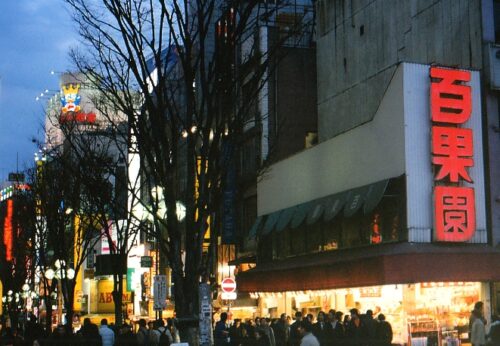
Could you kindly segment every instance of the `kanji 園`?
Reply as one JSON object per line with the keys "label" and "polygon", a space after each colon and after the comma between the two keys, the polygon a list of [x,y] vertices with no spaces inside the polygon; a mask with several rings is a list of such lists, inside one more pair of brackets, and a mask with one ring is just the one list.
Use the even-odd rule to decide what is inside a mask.
{"label": "kanji \u5712", "polygon": [[436,186],[434,191],[435,201],[435,222],[436,240],[441,241],[451,241],[460,242],[470,240],[474,234],[475,228],[475,208],[474,189],[467,187],[443,186]]}

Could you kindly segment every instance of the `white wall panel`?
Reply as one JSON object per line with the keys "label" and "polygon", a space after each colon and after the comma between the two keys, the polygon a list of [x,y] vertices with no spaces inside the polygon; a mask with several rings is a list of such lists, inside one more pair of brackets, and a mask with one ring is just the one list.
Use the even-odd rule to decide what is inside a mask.
{"label": "white wall panel", "polygon": [[[325,196],[382,180],[402,175],[405,170],[404,160],[403,85],[403,76],[402,69],[397,69],[373,120],[280,162],[270,167],[260,180],[258,184],[258,215],[266,214]],[[352,102],[363,102],[360,100],[352,100]],[[335,113],[335,108],[330,110]]]}
{"label": "white wall panel", "polygon": [[430,155],[431,149],[430,127],[429,80],[428,66],[415,64],[403,64],[404,72],[404,101],[405,123],[405,164],[407,191],[407,214],[408,238],[409,242],[430,242],[432,238],[432,226],[433,222],[432,209],[433,202],[432,197],[433,180]]}

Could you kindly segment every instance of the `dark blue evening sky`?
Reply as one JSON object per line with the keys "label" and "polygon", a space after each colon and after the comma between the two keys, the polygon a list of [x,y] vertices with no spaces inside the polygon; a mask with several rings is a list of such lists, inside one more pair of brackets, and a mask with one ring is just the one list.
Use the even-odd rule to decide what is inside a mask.
{"label": "dark blue evening sky", "polygon": [[51,70],[62,72],[69,70],[71,66],[68,54],[69,48],[77,45],[78,39],[71,17],[64,5],[62,0],[0,0],[0,7],[0,172],[0,181],[6,179],[8,172],[16,171],[16,157],[18,153],[20,170],[32,165],[34,153],[37,149],[32,142],[32,137],[43,138],[42,126],[46,99],[35,101],[35,97],[46,89],[53,90],[58,89],[58,76],[49,74]]}

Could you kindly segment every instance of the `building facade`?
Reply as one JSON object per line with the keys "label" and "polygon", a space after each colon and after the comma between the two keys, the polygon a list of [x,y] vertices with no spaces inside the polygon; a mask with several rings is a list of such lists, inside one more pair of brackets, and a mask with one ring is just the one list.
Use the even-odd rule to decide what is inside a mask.
{"label": "building facade", "polygon": [[259,301],[259,314],[291,313],[295,311],[316,312],[332,308],[346,312],[351,308],[380,311],[386,314],[395,331],[394,341],[404,343],[421,340],[467,339],[469,314],[475,301],[485,301],[487,318],[498,311],[499,270],[498,167],[498,97],[492,83],[490,51],[494,49],[497,1],[450,2],[446,1],[319,1],[317,54],[318,80],[318,145],[273,165],[258,183],[257,192],[258,217],[250,231],[250,236],[257,239],[257,263],[254,269],[240,273],[237,278],[239,290],[248,292]]}

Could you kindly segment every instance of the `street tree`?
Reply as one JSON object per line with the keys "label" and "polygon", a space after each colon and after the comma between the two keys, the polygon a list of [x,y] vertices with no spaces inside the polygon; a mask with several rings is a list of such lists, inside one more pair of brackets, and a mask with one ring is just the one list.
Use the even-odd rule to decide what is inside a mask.
{"label": "street tree", "polygon": [[[181,327],[182,339],[197,346],[197,325],[199,306],[198,288],[200,283],[213,280],[215,246],[221,233],[221,205],[231,180],[230,168],[246,125],[260,122],[268,114],[255,114],[253,106],[260,101],[279,45],[291,35],[302,32],[308,13],[304,12],[290,21],[287,32],[274,35],[274,40],[265,41],[272,31],[263,30],[274,22],[279,11],[290,4],[278,2],[270,3],[242,0],[225,1],[103,0],[89,2],[84,0],[65,0],[71,9],[83,41],[83,47],[73,50],[71,57],[78,70],[86,76],[94,88],[100,91],[101,102],[95,102],[101,114],[110,114],[107,108],[118,109],[126,118],[128,126],[127,139],[129,153],[127,163],[132,164],[133,157],[140,159],[140,167],[137,173],[141,185],[129,190],[129,194],[137,197],[152,217],[154,233],[172,271],[176,315],[180,320],[194,322]],[[179,217],[177,212],[179,203],[185,206],[185,217]],[[213,251],[204,252],[206,242]],[[130,204],[128,214],[134,214]],[[262,46],[263,41],[274,43]]]}
{"label": "street tree", "polygon": [[[50,302],[56,288],[62,293],[68,323],[72,322],[76,280],[88,256],[94,256],[95,248],[104,239],[113,245],[112,229],[117,223],[109,220],[116,220],[117,211],[115,186],[120,156],[114,146],[115,142],[110,142],[107,138],[110,131],[109,126],[101,124],[89,124],[65,120],[72,119],[67,113],[63,119],[56,111],[54,116],[48,116],[51,130],[57,129],[63,136],[47,136],[43,156],[37,162],[37,167],[30,183],[36,204],[36,254],[47,310],[52,306]],[[51,311],[47,311],[47,323],[50,319]],[[118,206],[126,210],[126,204]],[[113,246],[112,251],[117,251]]]}

